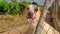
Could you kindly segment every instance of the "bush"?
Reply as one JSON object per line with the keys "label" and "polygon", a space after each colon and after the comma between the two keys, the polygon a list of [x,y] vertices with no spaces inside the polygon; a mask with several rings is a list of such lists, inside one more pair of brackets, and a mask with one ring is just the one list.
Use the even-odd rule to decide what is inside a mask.
{"label": "bush", "polygon": [[32,4],[39,6],[37,7],[43,8],[43,5],[40,5],[36,2],[31,2],[33,3],[29,3]]}
{"label": "bush", "polygon": [[0,0],[0,12],[4,12],[3,13],[7,12],[7,11],[9,7],[7,2],[5,1],[7,0]]}
{"label": "bush", "polygon": [[30,4],[38,5],[38,3],[36,2],[33,2],[31,3]]}
{"label": "bush", "polygon": [[27,5],[30,3],[26,0],[22,0],[22,2],[20,3]]}
{"label": "bush", "polygon": [[45,7],[42,5],[41,5],[37,5],[41,8]]}
{"label": "bush", "polygon": [[16,13],[21,12],[21,10],[19,6],[19,5],[20,4],[15,1],[17,0],[13,1],[9,4],[9,8],[10,12],[9,10],[8,13],[13,14],[18,14]]}

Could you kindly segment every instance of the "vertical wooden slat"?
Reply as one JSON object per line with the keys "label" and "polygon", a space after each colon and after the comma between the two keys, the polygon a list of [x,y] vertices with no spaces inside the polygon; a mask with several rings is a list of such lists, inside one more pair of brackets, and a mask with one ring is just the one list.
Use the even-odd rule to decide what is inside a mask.
{"label": "vertical wooden slat", "polygon": [[58,22],[57,21],[57,17],[58,5],[58,0],[54,0],[53,5],[53,10],[52,15],[54,26],[57,31],[60,31],[59,28]]}
{"label": "vertical wooden slat", "polygon": [[37,23],[36,29],[34,34],[41,34],[42,28],[40,27],[44,27],[41,25],[43,25],[46,17],[47,11],[47,10],[49,7],[49,1],[51,0],[45,0],[45,2],[44,7],[42,12],[41,17],[39,20],[38,25]]}

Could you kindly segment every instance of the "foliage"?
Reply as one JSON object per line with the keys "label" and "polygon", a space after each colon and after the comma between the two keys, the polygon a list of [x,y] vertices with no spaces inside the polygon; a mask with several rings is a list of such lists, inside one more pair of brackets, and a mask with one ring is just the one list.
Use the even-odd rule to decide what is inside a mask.
{"label": "foliage", "polygon": [[21,4],[22,3],[26,5],[28,5],[30,3],[26,0],[22,0]]}
{"label": "foliage", "polygon": [[49,7],[48,10],[51,11],[52,9],[52,7]]}
{"label": "foliage", "polygon": [[5,13],[8,9],[9,7],[7,2],[5,1],[7,0],[0,0],[0,11],[1,11]]}
{"label": "foliage", "polygon": [[[30,3],[26,0],[22,0],[22,2],[18,3],[17,0],[9,0],[12,2],[9,3],[5,0],[0,0],[0,13],[1,11],[5,13],[6,12],[10,14],[16,14],[21,12],[22,10],[21,6],[20,8],[20,3],[25,4],[23,5],[34,4],[40,6],[38,7],[43,7],[43,5],[39,5],[38,3],[34,2]],[[3,4],[3,2],[4,2],[4,3]]]}
{"label": "foliage", "polygon": [[19,5],[20,4],[16,2],[16,0],[13,1],[11,0],[10,6],[9,9],[10,7],[10,12],[8,13],[13,14],[18,14],[16,13],[21,12]]}
{"label": "foliage", "polygon": [[30,4],[38,5],[38,3],[36,2],[33,2],[31,3]]}
{"label": "foliage", "polygon": [[40,5],[36,2],[31,2],[33,3],[29,3],[32,4],[39,6],[37,7],[43,8],[43,5]]}
{"label": "foliage", "polygon": [[37,5],[42,8],[45,6],[41,5]]}

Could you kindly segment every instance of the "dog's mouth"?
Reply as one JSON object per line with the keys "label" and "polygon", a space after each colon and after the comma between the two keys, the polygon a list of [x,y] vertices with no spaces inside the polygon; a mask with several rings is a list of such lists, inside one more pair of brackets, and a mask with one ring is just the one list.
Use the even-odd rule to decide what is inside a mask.
{"label": "dog's mouth", "polygon": [[27,17],[27,21],[28,23],[32,23],[34,19],[33,16],[33,14],[29,13],[31,14],[28,13]]}
{"label": "dog's mouth", "polygon": [[26,16],[27,17],[27,21],[28,23],[32,23],[34,19],[34,15],[33,17],[34,13],[32,12],[28,12]]}
{"label": "dog's mouth", "polygon": [[28,23],[32,23],[34,19],[32,16],[28,16],[30,17],[27,17],[27,21]]}

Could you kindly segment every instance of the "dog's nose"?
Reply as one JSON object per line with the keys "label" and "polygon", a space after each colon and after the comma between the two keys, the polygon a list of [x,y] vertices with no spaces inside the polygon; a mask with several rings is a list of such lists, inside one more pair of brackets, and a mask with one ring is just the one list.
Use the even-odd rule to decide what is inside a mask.
{"label": "dog's nose", "polygon": [[29,16],[33,16],[33,13],[31,12],[28,13]]}

